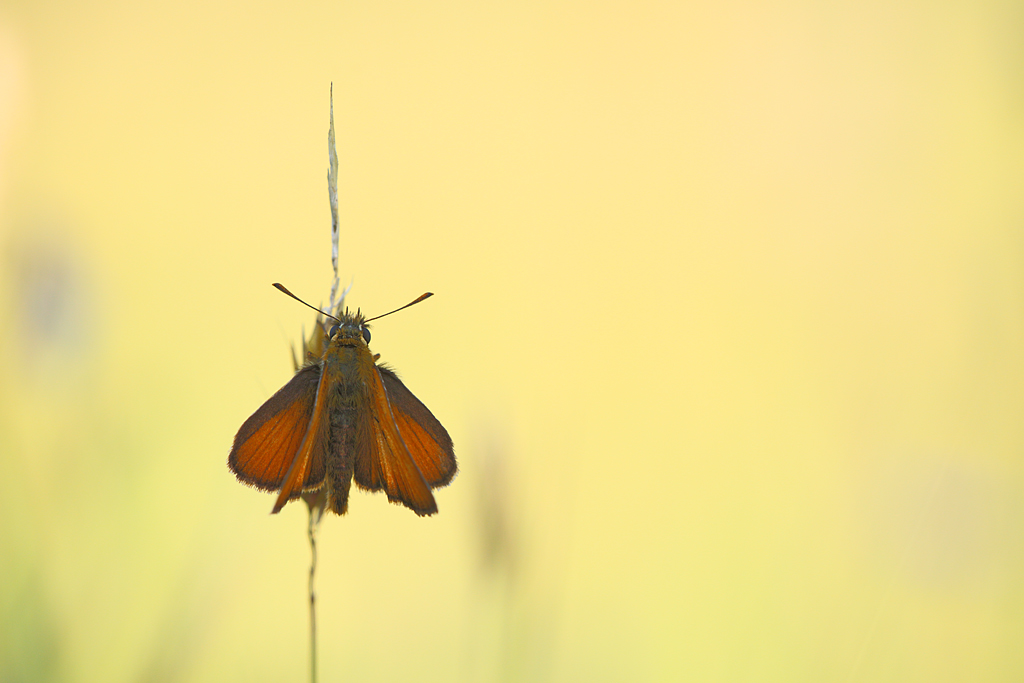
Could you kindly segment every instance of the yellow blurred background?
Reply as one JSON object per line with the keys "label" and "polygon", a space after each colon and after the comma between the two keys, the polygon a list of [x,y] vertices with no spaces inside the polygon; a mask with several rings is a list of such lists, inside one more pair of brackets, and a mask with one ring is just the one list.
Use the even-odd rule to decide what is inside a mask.
{"label": "yellow blurred background", "polygon": [[1018,681],[1024,679],[1024,47],[1021,3],[727,3],[623,2],[241,3],[5,2],[0,21],[0,681],[303,681],[308,674],[306,509],[300,503],[271,518],[272,496],[239,485],[225,465],[233,433],[291,374],[290,346],[313,321],[309,311],[269,287],[276,280],[312,302],[326,301],[331,277],[326,169],[329,84],[333,83],[340,169],[342,283],[354,282],[348,302],[378,315],[431,289],[434,299],[375,324],[372,345],[444,424],[454,438],[461,474],[437,495],[440,514],[424,520],[376,495],[353,493],[348,516],[326,518],[319,537],[320,672],[323,681]]}

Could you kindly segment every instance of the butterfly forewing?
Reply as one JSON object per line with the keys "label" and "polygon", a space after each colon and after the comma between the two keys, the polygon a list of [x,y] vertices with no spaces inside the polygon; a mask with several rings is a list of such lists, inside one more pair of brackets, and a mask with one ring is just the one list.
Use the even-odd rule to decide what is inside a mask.
{"label": "butterfly forewing", "polygon": [[315,396],[314,405],[305,435],[293,458],[288,470],[283,479],[283,483],[272,513],[278,513],[290,498],[298,497],[304,486],[309,483],[310,475],[315,475],[319,472],[318,482],[323,480],[325,467],[324,456],[328,447],[330,435],[330,395],[331,373],[326,369],[322,369]]}
{"label": "butterfly forewing", "polygon": [[455,475],[457,467],[451,438],[445,429],[424,404],[417,399],[404,385],[393,371],[386,367],[378,366],[379,370],[396,425],[409,452],[426,482],[433,488],[447,485]]}
{"label": "butterfly forewing", "polygon": [[300,371],[279,391],[271,396],[242,426],[235,438],[226,463],[240,480],[264,490],[274,490],[280,487],[306,432],[316,396],[316,386],[319,380],[319,368],[312,366]]}
{"label": "butterfly forewing", "polygon": [[412,457],[398,430],[379,374],[375,366],[369,376],[371,410],[366,412],[366,419],[371,420],[369,447],[360,449],[355,458],[354,477],[358,486],[371,490],[384,490],[391,501],[400,502],[420,515],[428,515],[437,512],[436,503],[428,485]]}
{"label": "butterfly forewing", "polygon": [[[280,488],[304,438],[313,413],[320,374],[319,366],[310,366],[301,370],[286,384],[245,421],[236,435],[229,459],[229,465],[239,480],[262,490],[272,491]],[[324,472],[322,463],[312,463],[305,484],[316,483],[309,481],[317,476],[322,480]]]}

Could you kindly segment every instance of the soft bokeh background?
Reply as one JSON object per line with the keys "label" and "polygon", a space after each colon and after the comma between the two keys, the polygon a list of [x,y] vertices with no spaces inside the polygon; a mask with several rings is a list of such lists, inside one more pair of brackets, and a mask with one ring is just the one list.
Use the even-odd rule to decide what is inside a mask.
{"label": "soft bokeh background", "polygon": [[441,514],[424,520],[376,495],[354,494],[347,518],[328,517],[321,531],[320,664],[323,680],[376,681],[1017,681],[1024,677],[1024,13],[1020,2],[674,3],[628,2],[178,3],[5,2],[0,19],[0,681],[303,681],[307,677],[306,510],[298,504],[271,518],[272,497],[238,485],[224,463],[237,426],[290,376],[289,348],[313,316],[269,286],[278,280],[312,301],[326,301],[331,274],[326,183],[329,84],[333,81],[341,163],[342,277],[355,280],[349,302],[379,314],[432,289],[433,300],[375,324],[373,345],[452,432],[462,472],[438,497]]}

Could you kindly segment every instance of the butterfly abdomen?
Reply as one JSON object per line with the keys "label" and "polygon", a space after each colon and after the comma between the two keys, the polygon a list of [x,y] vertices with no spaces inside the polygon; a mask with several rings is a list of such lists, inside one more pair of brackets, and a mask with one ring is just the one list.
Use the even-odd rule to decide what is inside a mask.
{"label": "butterfly abdomen", "polygon": [[358,364],[353,362],[354,357],[368,353],[367,349],[343,342],[334,344],[325,355],[324,362],[325,371],[330,371],[334,379],[329,400],[330,431],[329,442],[326,452],[326,470],[331,494],[330,507],[336,514],[343,514],[346,509],[353,473],[353,464],[361,448],[369,448],[368,434],[364,434],[366,419],[360,420],[360,415],[365,415],[369,399],[367,386],[357,371]]}

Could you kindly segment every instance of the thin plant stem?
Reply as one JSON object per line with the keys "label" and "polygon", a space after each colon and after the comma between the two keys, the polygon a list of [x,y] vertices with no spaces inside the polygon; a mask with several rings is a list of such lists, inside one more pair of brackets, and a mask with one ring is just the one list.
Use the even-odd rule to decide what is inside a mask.
{"label": "thin plant stem", "polygon": [[313,520],[313,513],[311,509],[310,514],[308,533],[311,547],[311,560],[309,578],[310,626],[310,651],[311,665],[310,669],[311,683],[316,683],[317,679],[316,629],[316,608],[315,573],[317,560],[316,543],[316,526]]}
{"label": "thin plant stem", "polygon": [[323,510],[322,506],[314,504],[309,504],[309,518],[308,533],[311,549],[311,560],[308,585],[310,614],[310,677],[311,683],[317,683],[316,606],[315,577],[317,562],[316,536]]}
{"label": "thin plant stem", "polygon": [[[317,547],[316,542],[319,525],[326,510],[330,495],[329,482],[325,482],[323,486],[317,490],[303,492],[302,497],[309,509],[308,535],[311,551],[308,587],[310,618],[310,683],[317,682],[317,644],[315,579],[317,563]],[[333,278],[328,311],[335,313],[342,308],[348,287],[337,298],[337,291],[339,282],[337,261],[339,241],[339,232],[337,188],[338,162],[335,147],[335,135],[333,115],[333,89],[332,85],[329,134],[328,138],[329,156],[328,187],[332,218],[331,226]],[[323,352],[324,338],[323,316],[319,316],[308,341],[303,332],[302,358],[301,363],[293,348],[293,360],[296,371],[311,358],[319,357]]]}
{"label": "thin plant stem", "polygon": [[[302,495],[309,509],[308,535],[311,551],[311,558],[308,585],[310,620],[310,683],[317,683],[317,644],[315,579],[317,563],[317,548],[316,541],[318,529],[327,505],[329,494],[329,484],[325,483],[319,490],[307,492]],[[328,177],[328,189],[331,212],[331,232],[333,277],[328,308],[331,313],[335,313],[343,304],[348,288],[341,295],[340,300],[336,300],[339,281],[338,270],[339,229],[337,188],[338,162],[335,145],[335,134],[333,114],[333,85],[332,83],[330,102],[330,119],[328,141],[329,162]],[[316,340],[322,342],[316,346],[318,356],[321,350],[323,337],[315,328],[309,344]],[[307,343],[304,336],[304,359],[308,353]]]}
{"label": "thin plant stem", "polygon": [[330,307],[334,306],[339,282],[338,273],[338,241],[339,230],[337,185],[338,167],[338,158],[336,152],[333,113],[333,84],[332,82],[330,100],[330,120],[328,145],[329,149],[328,189],[331,213],[332,263],[334,274],[330,294],[330,305],[329,310],[333,313]]}

